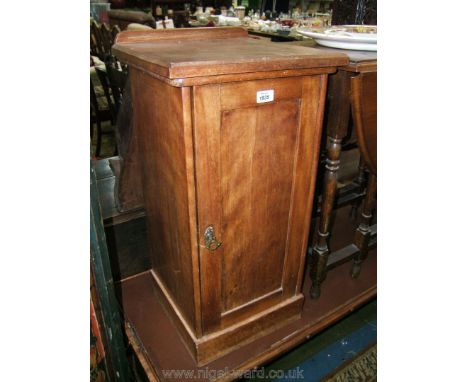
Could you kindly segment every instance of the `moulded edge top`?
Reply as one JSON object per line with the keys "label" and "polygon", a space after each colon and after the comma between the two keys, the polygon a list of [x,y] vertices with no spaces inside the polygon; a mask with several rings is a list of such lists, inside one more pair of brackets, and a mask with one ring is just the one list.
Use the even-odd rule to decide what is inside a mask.
{"label": "moulded edge top", "polygon": [[[327,68],[347,65],[349,61],[347,54],[324,52],[317,49],[283,45],[249,37],[245,29],[238,27],[226,27],[224,28],[185,28],[165,30],[143,31],[126,31],[119,34],[112,49],[115,55],[128,64],[137,67],[155,75],[173,79],[214,76],[219,75],[285,70],[295,70],[317,68]],[[194,48],[193,55],[189,48]]]}

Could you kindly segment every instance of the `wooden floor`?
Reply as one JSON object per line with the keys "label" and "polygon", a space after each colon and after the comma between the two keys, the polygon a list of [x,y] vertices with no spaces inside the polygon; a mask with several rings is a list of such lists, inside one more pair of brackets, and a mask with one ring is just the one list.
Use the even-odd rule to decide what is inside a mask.
{"label": "wooden floor", "polygon": [[[214,371],[234,370],[239,371],[250,369],[268,362],[291,349],[340,319],[353,310],[376,296],[376,248],[370,252],[369,257],[364,263],[360,277],[354,281],[349,275],[351,263],[345,263],[331,270],[323,285],[322,296],[317,300],[313,300],[308,296],[309,278],[307,273],[303,290],[306,298],[302,318],[242,347],[227,355],[201,368],[197,368],[194,361],[185,347],[156,297],[151,276],[146,272],[121,281],[120,290],[124,312],[129,326],[127,332],[148,374],[155,380],[168,380],[175,381],[194,380],[193,375],[199,375],[203,377],[195,380],[210,380],[202,376],[214,375]],[[353,226],[349,224],[344,228],[339,224],[335,224],[341,242],[352,237]],[[346,208],[338,212],[337,222],[346,218],[348,209]],[[188,375],[176,377],[172,374],[172,378],[164,377],[164,373],[183,373],[185,370]],[[228,380],[233,379],[228,374],[218,380]],[[336,241],[332,247],[338,247]]]}

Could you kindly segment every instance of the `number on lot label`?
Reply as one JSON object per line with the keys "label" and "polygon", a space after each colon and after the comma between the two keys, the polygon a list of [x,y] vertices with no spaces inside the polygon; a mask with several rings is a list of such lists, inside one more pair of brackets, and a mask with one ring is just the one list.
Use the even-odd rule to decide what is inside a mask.
{"label": "number on lot label", "polygon": [[261,103],[272,102],[274,99],[274,91],[272,88],[271,90],[267,90],[257,91],[257,103]]}

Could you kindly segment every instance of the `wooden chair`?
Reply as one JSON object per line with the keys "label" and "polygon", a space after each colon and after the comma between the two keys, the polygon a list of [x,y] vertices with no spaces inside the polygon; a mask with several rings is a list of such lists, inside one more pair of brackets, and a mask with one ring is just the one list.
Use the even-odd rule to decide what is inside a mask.
{"label": "wooden chair", "polygon": [[[96,91],[96,84],[91,83],[91,137],[93,136],[94,124],[97,126],[97,137],[95,155],[99,156],[101,148],[102,135],[103,133],[101,123],[109,120],[114,127],[117,115],[118,107],[115,100],[117,97],[121,98],[122,95],[114,94],[108,77],[106,71],[96,66],[95,70],[100,83],[99,87],[101,93],[104,92],[103,96]],[[95,56],[104,61],[111,57],[111,49],[116,37],[120,30],[117,25],[111,27],[107,24],[99,24],[93,19],[90,24],[90,51],[92,56]]]}
{"label": "wooden chair", "polygon": [[97,132],[96,148],[94,154],[94,155],[99,156],[100,154],[102,138],[102,122],[110,121],[112,117],[111,113],[109,109],[102,105],[102,102],[100,102],[100,97],[97,96],[95,87],[92,81],[90,81],[90,104],[91,108],[90,112],[91,122],[90,120],[91,128],[91,140],[93,136],[94,124],[96,124]]}
{"label": "wooden chair", "polygon": [[111,29],[108,24],[102,23],[104,24],[101,24],[99,29],[100,29],[101,38],[104,55],[103,59],[105,59],[107,55],[111,54],[111,49],[114,42],[114,38],[112,34]]}
{"label": "wooden chair", "polygon": [[96,66],[95,69],[97,76],[102,87],[102,90],[104,94],[108,109],[111,115],[111,120],[112,124],[115,124],[116,108],[114,99],[108,76],[106,70],[105,66]]}
{"label": "wooden chair", "polygon": [[102,59],[105,53],[103,46],[100,28],[99,29],[99,25],[96,21],[92,20],[90,24],[90,45],[91,55],[98,57]]}
{"label": "wooden chair", "polygon": [[103,61],[104,61],[107,56],[111,54],[111,49],[113,44],[115,40],[116,35],[120,32],[120,28],[116,25],[112,26],[112,27],[107,24],[98,24],[96,21],[92,20],[90,26],[90,48],[92,56],[96,56]]}
{"label": "wooden chair", "polygon": [[369,172],[369,176],[366,189],[366,194],[362,206],[358,227],[355,233],[355,245],[360,249],[354,257],[351,275],[354,278],[358,277],[361,269],[361,265],[367,256],[371,232],[370,224],[372,219],[372,213],[375,206],[375,199],[377,188],[377,72],[363,73],[351,78],[351,97],[352,113],[359,147],[362,158]]}
{"label": "wooden chair", "polygon": [[110,131],[102,131],[102,122],[110,122],[112,127],[115,123],[113,108],[113,99],[110,92],[110,88],[106,78],[100,72],[106,69],[101,69],[99,65],[95,66],[93,62],[90,74],[91,78],[90,85],[91,94],[90,98],[91,114],[91,138],[93,138],[94,125],[96,125],[97,131],[96,149],[94,155],[99,156],[101,150],[102,134],[114,134],[114,128]]}
{"label": "wooden chair", "polygon": [[113,124],[115,124],[117,120],[117,116],[121,106],[123,93],[125,88],[128,76],[128,70],[126,66],[121,64],[113,55],[107,55],[105,59],[105,68],[101,67],[96,67],[96,72],[103,87],[105,96],[109,105],[112,115]]}
{"label": "wooden chair", "polygon": [[[119,111],[121,106],[124,89],[126,85],[128,74],[127,68],[118,61],[114,56],[107,54],[105,58],[105,68],[96,66],[95,70],[103,90],[107,106],[105,112],[100,105],[93,106],[93,101],[95,105],[92,94],[91,101],[92,109],[98,110],[96,121],[97,129],[97,138],[96,155],[99,156],[102,131],[100,124],[103,118],[110,120],[113,127],[112,131],[115,133],[115,127],[117,123]],[[116,143],[115,156],[118,152],[118,146]],[[97,97],[94,94],[94,99]]]}
{"label": "wooden chair", "polygon": [[122,103],[122,99],[124,90],[127,83],[128,75],[128,70],[127,66],[120,63],[114,56],[110,55],[105,59],[105,64],[107,77],[109,81],[109,85],[113,96],[114,103],[113,107],[115,120],[117,120],[117,115],[120,109]]}

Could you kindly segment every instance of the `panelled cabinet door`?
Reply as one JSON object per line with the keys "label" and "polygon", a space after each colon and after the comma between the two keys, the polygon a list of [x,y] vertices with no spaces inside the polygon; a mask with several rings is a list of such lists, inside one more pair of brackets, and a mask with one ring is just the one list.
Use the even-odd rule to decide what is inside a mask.
{"label": "panelled cabinet door", "polygon": [[317,159],[321,130],[321,104],[326,82],[326,75],[302,77],[229,83],[194,87],[192,95],[194,126],[195,164],[199,242],[202,324],[204,334],[222,329],[291,298],[299,296],[304,264]]}

